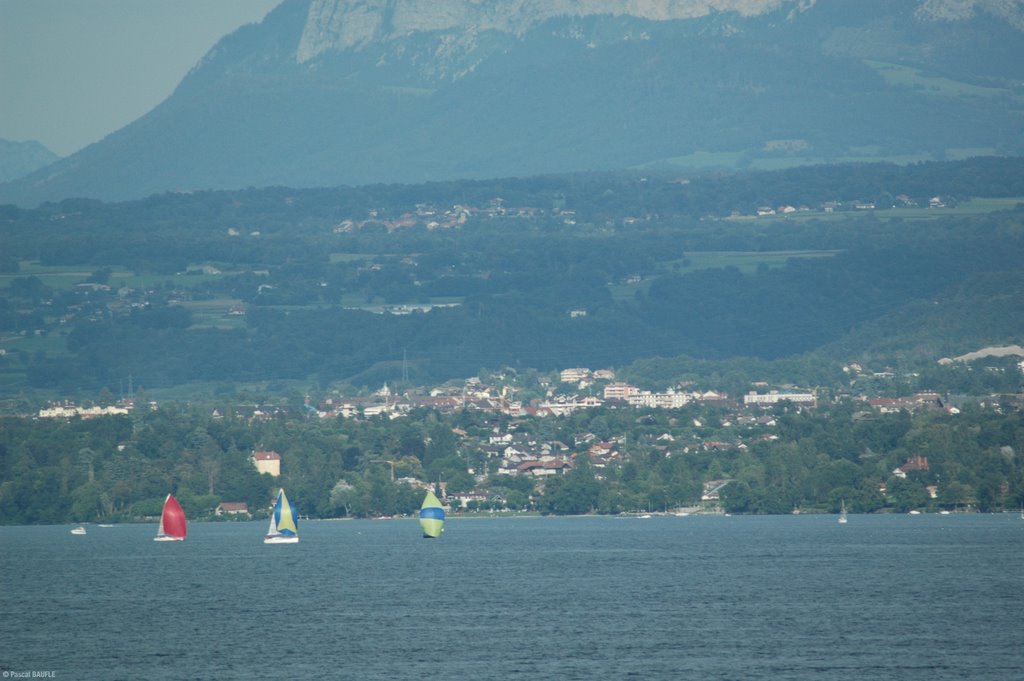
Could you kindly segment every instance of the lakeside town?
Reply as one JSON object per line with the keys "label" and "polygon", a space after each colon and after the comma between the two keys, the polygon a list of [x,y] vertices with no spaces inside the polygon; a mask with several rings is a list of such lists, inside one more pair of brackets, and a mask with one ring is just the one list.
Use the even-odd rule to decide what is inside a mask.
{"label": "lakeside town", "polygon": [[[316,401],[308,397],[299,405],[237,403],[211,407],[208,415],[213,421],[232,419],[252,423],[287,420],[316,421],[345,421],[386,424],[429,413],[449,418],[460,415],[468,425],[451,427],[452,445],[466,465],[466,482],[450,489],[445,479],[431,480],[415,457],[374,454],[370,464],[383,466],[391,483],[416,490],[437,489],[451,512],[529,510],[545,492],[545,482],[568,474],[584,459],[595,480],[603,481],[641,452],[661,460],[743,454],[759,444],[777,442],[781,418],[844,405],[855,423],[867,423],[892,415],[943,415],[954,419],[965,405],[1000,413],[1008,409],[1019,412],[1024,402],[1023,395],[957,396],[923,390],[899,397],[880,396],[879,386],[900,378],[890,368],[871,372],[855,362],[842,367],[851,387],[843,390],[754,383],[752,390],[738,396],[681,384],[663,391],[650,391],[617,379],[614,370],[576,367],[534,376],[535,385],[518,386],[519,376],[501,372],[427,388],[397,389],[386,384],[376,391],[358,395],[333,394]],[[705,476],[700,482],[700,497],[687,503],[625,510],[684,514],[724,512],[721,495],[734,478]],[[105,406],[60,402],[39,410],[36,418],[66,420],[131,415],[140,406],[127,398]],[[877,483],[877,492],[884,498],[890,478],[905,480],[908,475],[929,476],[929,457],[910,452]],[[587,413],[635,413],[631,420],[643,427],[634,432],[613,432],[604,417],[571,421],[589,426],[575,432],[551,425]],[[292,455],[255,447],[248,458],[257,471],[280,482]],[[1024,349],[1011,346],[940,361],[944,365],[994,357],[1024,356]],[[215,515],[250,517],[251,509],[243,502],[224,499],[215,508]],[[490,489],[502,479],[530,493],[511,499]],[[928,479],[923,486],[930,500],[940,500],[939,481]],[[154,412],[161,406],[151,401],[144,408]],[[1024,358],[1013,366],[1024,375]],[[953,506],[970,511],[971,503]]]}

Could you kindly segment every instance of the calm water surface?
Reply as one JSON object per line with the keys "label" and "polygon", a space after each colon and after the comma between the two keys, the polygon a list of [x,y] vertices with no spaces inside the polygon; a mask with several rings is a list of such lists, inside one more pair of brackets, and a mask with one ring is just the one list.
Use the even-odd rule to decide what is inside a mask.
{"label": "calm water surface", "polygon": [[851,516],[849,524],[838,526],[835,516],[450,519],[440,541],[421,540],[416,520],[303,522],[300,545],[264,546],[265,523],[192,524],[185,543],[154,543],[155,525],[89,526],[87,536],[69,535],[70,527],[0,527],[0,670],[6,673],[49,672],[63,680],[168,679],[509,679],[892,680],[1024,680],[1024,522],[1015,515]]}

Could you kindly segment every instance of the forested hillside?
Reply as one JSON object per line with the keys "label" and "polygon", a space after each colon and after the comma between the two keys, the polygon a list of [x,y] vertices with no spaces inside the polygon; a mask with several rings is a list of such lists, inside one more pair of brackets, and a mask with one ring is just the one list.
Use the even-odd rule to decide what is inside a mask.
{"label": "forested hillside", "polygon": [[1024,334],[1024,308],[1020,307],[1024,165],[1018,158],[909,165],[855,165],[701,178],[628,173],[417,185],[308,190],[276,189],[162,195],[120,205],[73,199],[31,210],[0,207],[0,335],[0,389],[9,396],[122,394],[128,382],[151,389],[200,384],[224,392],[239,384],[296,381],[324,388],[333,384],[375,385],[402,377],[423,384],[505,366],[546,370],[569,366],[622,366],[647,357],[723,358],[744,356],[774,359],[818,353],[838,360],[905,361],[924,365],[989,344],[1019,342]]}

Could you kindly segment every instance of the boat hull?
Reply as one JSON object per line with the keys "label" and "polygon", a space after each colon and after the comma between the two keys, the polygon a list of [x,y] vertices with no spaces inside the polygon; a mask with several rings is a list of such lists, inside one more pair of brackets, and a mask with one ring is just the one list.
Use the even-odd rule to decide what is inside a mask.
{"label": "boat hull", "polygon": [[299,536],[289,536],[279,535],[277,536],[269,536],[265,537],[264,542],[266,544],[294,544],[299,542]]}
{"label": "boat hull", "polygon": [[161,542],[170,542],[183,541],[185,537],[176,537],[168,535],[161,536],[154,537],[154,541]]}

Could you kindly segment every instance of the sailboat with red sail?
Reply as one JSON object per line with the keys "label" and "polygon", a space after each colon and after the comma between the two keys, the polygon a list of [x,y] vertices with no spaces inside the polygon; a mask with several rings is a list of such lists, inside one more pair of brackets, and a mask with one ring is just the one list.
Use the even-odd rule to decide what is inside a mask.
{"label": "sailboat with red sail", "polygon": [[153,541],[183,541],[187,535],[187,527],[185,515],[180,505],[172,495],[168,494],[164,504],[157,536]]}

